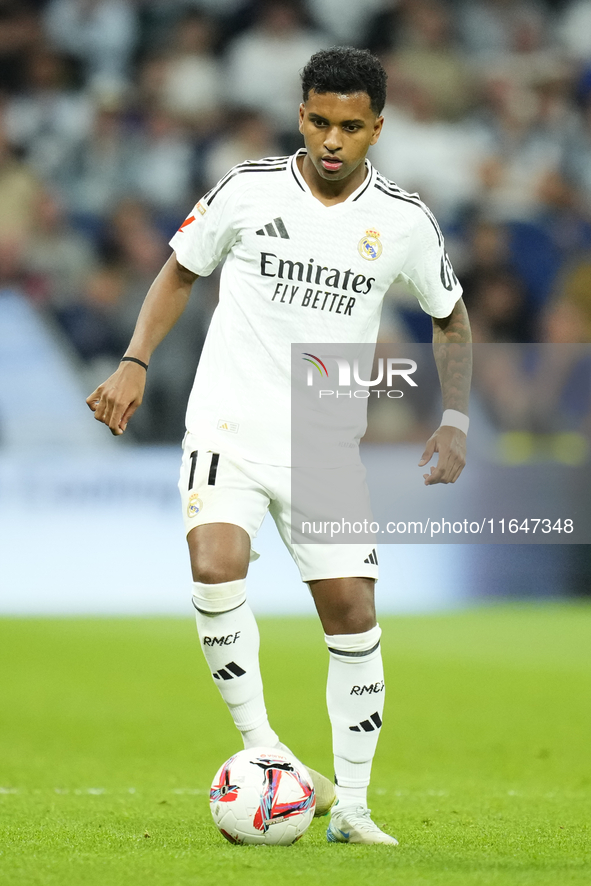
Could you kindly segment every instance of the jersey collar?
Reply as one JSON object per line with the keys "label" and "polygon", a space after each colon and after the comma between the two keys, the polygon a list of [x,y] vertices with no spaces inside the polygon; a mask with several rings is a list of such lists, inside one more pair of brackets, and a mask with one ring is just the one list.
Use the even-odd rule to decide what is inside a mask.
{"label": "jersey collar", "polygon": [[326,206],[313,195],[308,185],[300,172],[297,162],[297,158],[306,154],[307,152],[305,148],[300,148],[291,158],[291,171],[296,184],[306,195],[322,208],[333,211],[345,206],[360,199],[362,196],[373,183],[375,175],[375,170],[367,157],[365,159],[365,166],[367,170],[367,174],[365,178],[358,188],[343,202],[330,206]]}

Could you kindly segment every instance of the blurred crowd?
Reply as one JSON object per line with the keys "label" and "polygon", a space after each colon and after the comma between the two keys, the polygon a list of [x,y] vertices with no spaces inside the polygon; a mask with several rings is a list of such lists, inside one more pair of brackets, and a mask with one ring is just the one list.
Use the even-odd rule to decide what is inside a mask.
{"label": "blurred crowd", "polygon": [[[314,50],[338,44],[366,47],[380,55],[389,75],[384,132],[369,156],[382,173],[429,204],[445,232],[449,252],[463,287],[477,342],[591,342],[591,0],[137,0],[0,0],[0,289],[15,289],[36,304],[60,333],[91,386],[113,369],[128,342],[145,290],[169,254],[168,240],[197,199],[236,162],[295,151],[302,142],[297,129],[301,69]],[[129,430],[145,441],[177,441],[182,434],[184,406],[216,296],[216,276],[201,282],[186,314],[152,359],[148,399]],[[383,336],[418,342],[430,340],[430,320],[396,287],[384,310]]]}

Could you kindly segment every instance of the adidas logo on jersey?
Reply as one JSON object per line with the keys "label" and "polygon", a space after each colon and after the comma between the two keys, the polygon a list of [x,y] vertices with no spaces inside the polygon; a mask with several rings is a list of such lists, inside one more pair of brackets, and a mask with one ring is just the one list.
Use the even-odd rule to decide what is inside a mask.
{"label": "adidas logo on jersey", "polygon": [[239,677],[245,674],[247,672],[237,664],[232,661],[216,672],[213,673],[214,679],[219,680],[221,679],[225,681],[234,679],[235,677]]}
{"label": "adidas logo on jersey", "polygon": [[260,236],[266,236],[275,237],[279,236],[284,239],[290,239],[289,235],[282,220],[279,216],[271,223],[266,224],[260,229],[256,231],[256,234]]}
{"label": "adidas logo on jersey", "polygon": [[[371,732],[381,728],[382,724],[382,721],[378,712],[374,712],[368,720],[361,721],[359,725],[349,727],[350,731],[361,732],[362,730],[365,732]],[[373,721],[373,724],[369,721]]]}
{"label": "adidas logo on jersey", "polygon": [[374,548],[367,558],[363,561],[367,564],[378,565],[378,561],[377,554],[375,548]]}

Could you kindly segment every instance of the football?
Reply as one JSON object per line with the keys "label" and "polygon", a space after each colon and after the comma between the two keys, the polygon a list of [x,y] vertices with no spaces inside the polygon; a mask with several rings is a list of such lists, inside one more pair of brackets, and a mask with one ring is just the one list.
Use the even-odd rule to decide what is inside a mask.
{"label": "football", "polygon": [[246,844],[289,845],[299,839],[307,829],[314,815],[315,805],[314,787],[308,771],[295,757],[274,748],[257,747],[238,752],[226,761],[219,769],[213,781],[210,792],[210,808],[215,823],[223,836],[233,844]]}

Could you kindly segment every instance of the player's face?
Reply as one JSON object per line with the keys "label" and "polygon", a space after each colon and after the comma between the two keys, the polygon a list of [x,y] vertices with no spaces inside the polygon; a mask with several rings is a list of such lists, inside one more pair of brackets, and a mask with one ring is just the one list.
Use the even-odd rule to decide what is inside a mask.
{"label": "player's face", "polygon": [[319,176],[325,181],[342,182],[355,172],[363,162],[369,147],[377,142],[383,123],[383,116],[377,116],[370,106],[370,97],[364,92],[347,94],[327,93],[317,93],[311,89],[307,101],[300,106],[300,130],[303,135],[309,158]]}

